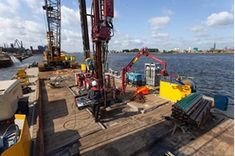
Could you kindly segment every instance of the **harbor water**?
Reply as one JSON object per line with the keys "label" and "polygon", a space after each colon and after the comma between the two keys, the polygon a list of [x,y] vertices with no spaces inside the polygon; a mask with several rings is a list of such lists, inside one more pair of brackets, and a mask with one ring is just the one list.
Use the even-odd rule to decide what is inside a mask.
{"label": "harbor water", "polygon": [[42,60],[42,55],[36,55],[32,56],[26,59],[21,62],[16,58],[12,56],[11,57],[12,60],[14,64],[10,67],[4,68],[0,68],[0,80],[8,80],[12,78],[19,68],[26,68],[34,62],[40,62],[38,61]]}
{"label": "harbor water", "polygon": [[[229,103],[232,105],[234,102],[234,69],[233,65],[234,63],[234,59],[233,54],[171,54],[161,54],[156,56],[166,61],[167,61],[167,68],[169,73],[182,75],[188,77],[192,78],[195,82],[197,86],[197,90],[202,93],[209,96],[213,96],[217,94],[225,95],[229,97]],[[16,72],[18,68],[27,67],[35,61],[37,62],[42,59],[42,55],[35,55],[26,59],[21,63],[15,60],[15,64],[11,67],[5,68],[0,68],[0,80],[5,80],[10,79]],[[133,58],[135,54],[117,53],[119,54],[110,54],[108,57],[108,67],[114,70],[120,71],[122,67],[126,65]],[[133,67],[133,71],[139,72],[143,73],[144,69],[144,63],[149,63],[154,62],[146,57],[142,57]],[[83,56],[80,52],[75,54],[79,63],[83,60]]]}

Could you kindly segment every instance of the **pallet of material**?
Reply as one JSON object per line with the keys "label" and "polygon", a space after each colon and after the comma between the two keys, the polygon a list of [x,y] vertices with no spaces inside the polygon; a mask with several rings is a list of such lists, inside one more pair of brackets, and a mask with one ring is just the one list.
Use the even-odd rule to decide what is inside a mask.
{"label": "pallet of material", "polygon": [[184,123],[188,123],[197,125],[199,127],[203,126],[208,118],[210,113],[210,109],[211,109],[213,105],[213,101],[205,98],[200,94],[198,93],[193,93],[188,96],[184,98],[180,101],[173,105],[172,112],[172,117]]}

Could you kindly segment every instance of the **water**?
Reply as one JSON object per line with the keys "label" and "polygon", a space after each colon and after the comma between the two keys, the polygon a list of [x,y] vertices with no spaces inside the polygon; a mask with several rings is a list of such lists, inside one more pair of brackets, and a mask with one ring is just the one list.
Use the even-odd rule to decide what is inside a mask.
{"label": "water", "polygon": [[6,68],[0,68],[0,80],[8,80],[12,78],[15,73],[16,75],[17,70],[20,68],[25,68],[27,67],[35,61],[36,62],[40,62],[38,61],[42,60],[42,55],[35,55],[26,59],[21,62],[16,58],[13,56],[11,56],[11,58],[14,63],[14,65],[10,67]]}
{"label": "water", "polygon": [[[213,96],[219,94],[225,95],[229,97],[230,104],[233,104],[234,100],[234,69],[233,65],[234,59],[233,54],[217,54],[213,55],[207,54],[203,55],[199,54],[161,54],[156,56],[160,58],[167,62],[167,69],[169,73],[173,73],[185,76],[190,77],[194,80],[197,86],[197,90],[202,93],[209,96]],[[128,62],[133,58],[135,54],[114,54],[108,57],[109,63],[109,68],[120,71],[123,66],[127,65]],[[144,73],[144,63],[150,63],[155,61],[145,57],[142,57],[133,67],[133,71]]]}
{"label": "water", "polygon": [[[217,54],[213,55],[205,54],[207,55],[193,54],[163,54],[159,55],[156,55],[160,58],[167,61],[167,68],[169,73],[173,73],[193,78],[196,83],[198,91],[204,94],[209,96],[213,96],[217,94],[221,94],[229,97],[230,104],[233,104],[234,100],[234,68],[233,66],[234,58],[232,54]],[[22,61],[24,62],[15,64],[11,67],[5,68],[0,68],[0,80],[4,80],[9,79],[15,74],[18,68],[22,67],[26,67],[35,61],[37,62],[42,59],[42,55],[35,55],[26,59]],[[133,58],[135,54],[112,54],[108,56],[109,68],[120,71],[122,67],[126,65]],[[135,71],[143,73],[144,69],[144,63],[149,63],[154,62],[146,57],[142,57],[133,67],[133,71]],[[76,54],[79,64],[83,59],[83,54]]]}

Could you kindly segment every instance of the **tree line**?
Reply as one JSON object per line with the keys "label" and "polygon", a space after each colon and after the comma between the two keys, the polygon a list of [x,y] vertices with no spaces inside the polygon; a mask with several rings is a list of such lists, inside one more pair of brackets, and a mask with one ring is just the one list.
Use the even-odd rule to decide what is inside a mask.
{"label": "tree line", "polygon": [[[141,50],[137,48],[133,48],[135,49],[123,49],[122,52],[128,52],[126,53],[131,52],[137,52]],[[151,52],[159,52],[159,49],[157,48],[148,48],[148,51]]]}

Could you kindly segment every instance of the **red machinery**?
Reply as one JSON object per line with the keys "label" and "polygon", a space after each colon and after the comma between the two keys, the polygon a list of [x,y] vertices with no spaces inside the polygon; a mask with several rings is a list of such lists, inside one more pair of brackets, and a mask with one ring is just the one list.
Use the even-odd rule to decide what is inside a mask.
{"label": "red machinery", "polygon": [[[84,73],[84,81],[83,85],[88,83],[92,80],[96,80],[98,85],[99,90],[103,96],[103,103],[105,107],[106,107],[108,94],[110,85],[106,85],[112,82],[109,76],[105,76],[105,74],[104,70],[106,62],[108,51],[108,43],[111,38],[113,35],[113,27],[112,20],[114,16],[114,1],[112,0],[92,0],[91,13],[89,14],[86,13],[86,0],[79,0],[81,23],[82,36],[83,40],[84,58],[85,60],[91,57],[90,52],[88,31],[87,16],[91,16],[91,35],[93,51],[94,66],[93,70],[89,76],[90,77],[87,77],[87,73]],[[99,108],[98,111],[97,111],[92,114],[99,114]],[[95,115],[96,120],[97,120],[97,116]],[[90,87],[86,87],[87,90]]]}
{"label": "red machinery", "polygon": [[121,80],[122,86],[122,91],[125,92],[127,83],[126,82],[126,73],[130,71],[133,65],[134,64],[138,61],[141,56],[145,56],[150,58],[157,62],[158,62],[162,65],[163,69],[161,70],[161,74],[164,76],[168,76],[168,74],[166,70],[166,66],[167,66],[166,62],[160,59],[153,55],[148,51],[147,52],[147,48],[142,48],[136,55],[129,63],[128,65],[122,68]]}
{"label": "red machinery", "polygon": [[106,59],[107,51],[108,47],[108,43],[111,38],[112,31],[113,27],[112,23],[112,19],[114,15],[114,11],[113,0],[93,0],[92,5],[92,16],[91,14],[92,20],[92,40],[94,45],[94,49],[95,71],[96,78],[97,78],[99,82],[98,83],[100,89],[104,89],[104,67]]}
{"label": "red machinery", "polygon": [[86,60],[89,56],[90,58],[89,49],[88,27],[87,22],[87,16],[91,16],[91,34],[93,45],[93,51],[94,65],[95,71],[93,76],[98,80],[98,83],[99,89],[103,90],[104,88],[104,67],[106,60],[108,48],[108,43],[112,36],[112,32],[113,28],[112,19],[114,16],[114,7],[113,0],[92,0],[91,14],[86,14],[86,1],[84,0],[79,0],[80,6],[81,26],[82,30],[84,53],[85,51],[85,58]]}

